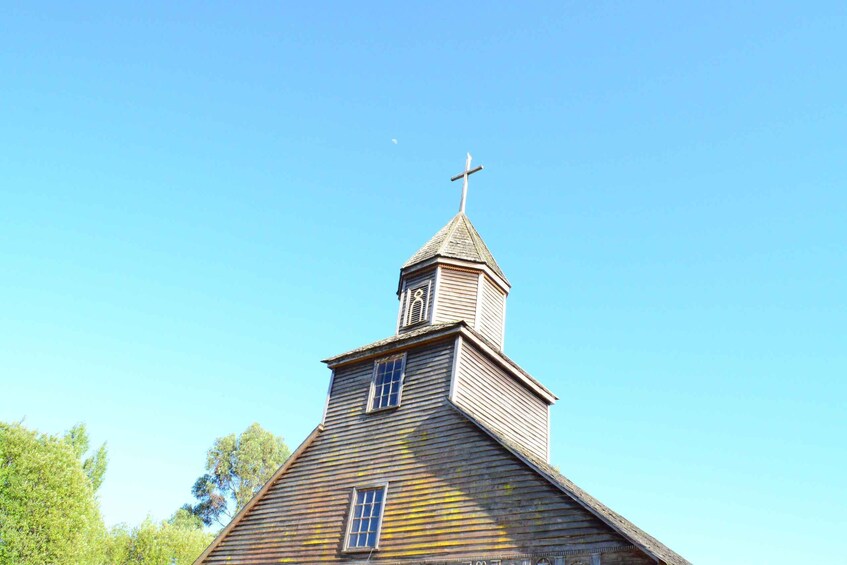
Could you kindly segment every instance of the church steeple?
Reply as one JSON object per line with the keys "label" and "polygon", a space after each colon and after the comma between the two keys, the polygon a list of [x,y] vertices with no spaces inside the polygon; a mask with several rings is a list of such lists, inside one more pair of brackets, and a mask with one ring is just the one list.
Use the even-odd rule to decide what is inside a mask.
{"label": "church steeple", "polygon": [[403,265],[403,270],[438,256],[457,259],[486,265],[507,284],[506,278],[493,256],[470,220],[464,213],[460,212],[455,216],[425,244]]}
{"label": "church steeple", "polygon": [[398,315],[397,334],[404,333],[425,326],[462,320],[487,339],[498,349],[503,348],[506,297],[510,289],[508,280],[474,226],[465,214],[460,211],[407,261],[401,269],[398,291],[400,306]]}

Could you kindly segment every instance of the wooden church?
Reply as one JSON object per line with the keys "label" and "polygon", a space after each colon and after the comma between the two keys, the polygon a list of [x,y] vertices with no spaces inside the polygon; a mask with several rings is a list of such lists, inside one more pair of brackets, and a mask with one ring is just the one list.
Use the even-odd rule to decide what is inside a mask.
{"label": "wooden church", "polygon": [[470,565],[683,565],[689,562],[578,487],[549,464],[550,408],[557,398],[552,392],[503,353],[506,304],[511,285],[464,211],[468,177],[471,158],[462,177],[465,183],[460,211],[401,267],[398,290],[399,308],[395,332],[390,337],[324,360],[332,372],[322,422],[194,563],[198,564],[347,563]]}

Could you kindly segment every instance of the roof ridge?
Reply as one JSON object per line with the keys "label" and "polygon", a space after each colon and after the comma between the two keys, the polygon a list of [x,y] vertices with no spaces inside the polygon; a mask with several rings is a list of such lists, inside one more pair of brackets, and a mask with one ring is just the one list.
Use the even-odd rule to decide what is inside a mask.
{"label": "roof ridge", "polygon": [[508,289],[509,283],[504,273],[497,263],[488,247],[468,216],[464,212],[459,212],[404,263],[401,269],[405,269],[437,257],[462,260],[487,266],[492,272]]}
{"label": "roof ridge", "polygon": [[460,222],[461,218],[466,216],[462,212],[458,212],[454,217],[448,224],[448,229],[445,235],[437,249],[435,254],[440,254],[444,252],[445,248],[452,238]]}
{"label": "roof ridge", "polygon": [[484,262],[486,258],[486,255],[490,254],[490,251],[486,253],[480,246],[480,240],[481,238],[468,217],[464,213],[460,212],[461,218],[469,235],[476,252]]}

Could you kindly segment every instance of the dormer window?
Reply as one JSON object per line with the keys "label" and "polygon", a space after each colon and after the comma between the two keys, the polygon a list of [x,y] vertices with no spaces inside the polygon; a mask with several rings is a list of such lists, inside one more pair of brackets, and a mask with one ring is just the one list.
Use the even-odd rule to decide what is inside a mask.
{"label": "dormer window", "polygon": [[375,411],[395,407],[400,404],[405,364],[405,354],[399,355],[377,361],[374,367],[374,373],[371,390],[371,395],[369,411]]}
{"label": "dormer window", "polygon": [[431,280],[418,286],[407,289],[406,294],[406,309],[404,322],[403,326],[411,326],[426,321],[429,315],[429,301],[431,286]]}

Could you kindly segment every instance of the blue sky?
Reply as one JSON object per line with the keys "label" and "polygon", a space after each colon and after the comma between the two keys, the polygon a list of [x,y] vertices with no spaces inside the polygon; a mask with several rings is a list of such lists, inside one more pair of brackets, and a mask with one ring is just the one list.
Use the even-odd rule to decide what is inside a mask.
{"label": "blue sky", "polygon": [[553,463],[578,484],[696,563],[789,563],[839,560],[846,508],[847,280],[847,172],[847,10],[842,3],[739,3],[322,4],[300,7],[274,3],[45,4],[6,4],[0,11],[0,417],[53,433],[85,421],[95,442],[108,442],[111,463],[99,498],[107,523],[166,517],[186,501],[213,439],[259,422],[296,446],[319,421],[329,374],[318,360],[393,333],[399,266],[456,212],[460,187],[450,181],[469,150],[487,169],[472,178],[467,211],[512,282],[505,351],[561,397],[553,414]]}

